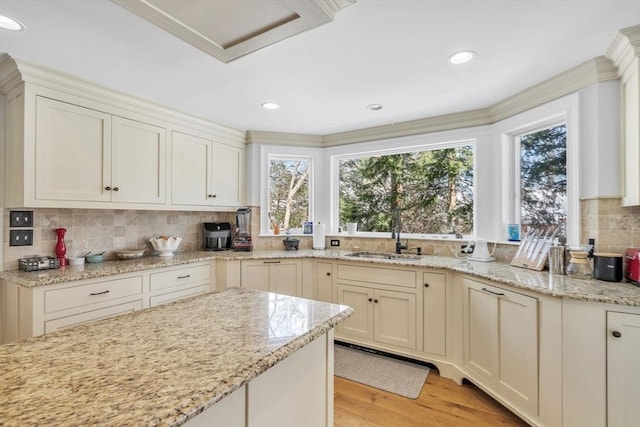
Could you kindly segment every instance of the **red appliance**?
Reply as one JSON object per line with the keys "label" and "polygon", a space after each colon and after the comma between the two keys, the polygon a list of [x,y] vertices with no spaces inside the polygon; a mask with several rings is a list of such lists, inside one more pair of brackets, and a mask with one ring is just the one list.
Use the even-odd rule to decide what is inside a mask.
{"label": "red appliance", "polygon": [[640,248],[629,248],[625,250],[625,260],[627,264],[625,271],[625,278],[633,284],[640,286]]}

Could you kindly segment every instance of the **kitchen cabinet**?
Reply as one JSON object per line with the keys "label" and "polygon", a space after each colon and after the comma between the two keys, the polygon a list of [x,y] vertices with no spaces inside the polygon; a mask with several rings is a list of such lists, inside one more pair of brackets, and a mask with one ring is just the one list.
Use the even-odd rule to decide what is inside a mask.
{"label": "kitchen cabinet", "polygon": [[279,259],[277,260],[243,260],[241,264],[241,279],[242,287],[294,296],[302,296],[302,264],[300,259]]}
{"label": "kitchen cabinet", "polygon": [[636,26],[621,30],[607,53],[607,55],[618,68],[618,76],[620,80],[620,119],[620,132],[622,156],[622,202],[623,206],[635,206],[640,205],[640,52],[640,27]]}
{"label": "kitchen cabinet", "polygon": [[441,356],[446,356],[447,319],[447,302],[446,273],[423,272],[423,352]]}
{"label": "kitchen cabinet", "polygon": [[172,205],[238,206],[242,203],[244,183],[244,173],[243,164],[244,150],[238,147],[216,142],[212,139],[176,131],[172,133],[171,161],[172,167],[171,185],[172,190]]}
{"label": "kitchen cabinet", "polygon": [[533,414],[538,414],[538,308],[536,299],[483,281],[477,281],[466,277],[462,279],[464,292],[463,310],[464,318],[463,328],[464,340],[464,368],[482,383],[507,399],[519,408]]}
{"label": "kitchen cabinet", "polygon": [[315,278],[316,276],[315,287],[315,299],[325,302],[334,302],[333,293],[333,264],[331,263],[318,261],[316,264]]}
{"label": "kitchen cabinet", "polygon": [[150,290],[149,305],[150,307],[205,293],[210,291],[212,279],[210,262],[198,265],[168,268],[150,274],[150,279],[149,284]]}
{"label": "kitchen cabinet", "polygon": [[636,426],[640,425],[640,380],[640,363],[638,359],[640,352],[640,314],[633,314],[608,311],[607,316],[607,409],[607,426],[612,427]]}
{"label": "kitchen cabinet", "polygon": [[36,200],[100,202],[143,203],[166,203],[166,130],[160,127],[116,116],[64,102],[39,96],[36,101],[35,196]]}
{"label": "kitchen cabinet", "polygon": [[369,344],[375,347],[410,350],[417,350],[417,325],[418,311],[416,291],[416,271],[391,268],[368,267],[344,264],[337,264],[337,303],[353,307],[355,313],[337,327],[337,337],[365,345]]}
{"label": "kitchen cabinet", "polygon": [[114,276],[107,279],[95,279],[64,283],[56,285],[26,288],[9,282],[5,284],[5,308],[14,307],[5,314],[5,342],[10,342],[55,331],[67,327],[118,315],[144,308],[144,297],[143,274],[136,273]]}

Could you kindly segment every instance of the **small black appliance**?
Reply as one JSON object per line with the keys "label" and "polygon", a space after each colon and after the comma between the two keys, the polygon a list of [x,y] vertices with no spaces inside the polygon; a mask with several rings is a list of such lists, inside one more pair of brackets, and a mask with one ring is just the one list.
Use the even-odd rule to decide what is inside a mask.
{"label": "small black appliance", "polygon": [[231,249],[232,240],[231,223],[227,222],[214,222],[210,223],[204,223],[204,251],[219,251]]}

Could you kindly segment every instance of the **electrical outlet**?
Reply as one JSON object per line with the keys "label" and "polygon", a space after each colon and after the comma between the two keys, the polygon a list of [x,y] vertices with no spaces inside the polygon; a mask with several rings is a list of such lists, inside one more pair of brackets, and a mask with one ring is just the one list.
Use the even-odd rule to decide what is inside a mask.
{"label": "electrical outlet", "polygon": [[9,246],[33,246],[33,230],[10,230],[10,237]]}
{"label": "electrical outlet", "polygon": [[33,227],[33,211],[10,211],[10,227]]}
{"label": "electrical outlet", "polygon": [[331,239],[330,242],[330,246],[335,247],[339,247],[340,245],[340,240],[338,239]]}
{"label": "electrical outlet", "polygon": [[461,253],[466,254],[472,254],[476,245],[473,243],[470,245],[461,245]]}

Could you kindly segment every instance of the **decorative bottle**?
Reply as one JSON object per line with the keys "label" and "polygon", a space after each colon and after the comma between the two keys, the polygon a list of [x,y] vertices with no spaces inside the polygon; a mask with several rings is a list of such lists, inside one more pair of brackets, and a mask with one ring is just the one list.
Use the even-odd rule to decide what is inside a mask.
{"label": "decorative bottle", "polygon": [[56,244],[55,251],[57,258],[58,258],[60,267],[67,266],[67,260],[65,256],[66,254],[66,245],[64,240],[64,236],[67,230],[63,228],[57,228],[55,231],[57,235],[57,239],[58,239]]}

